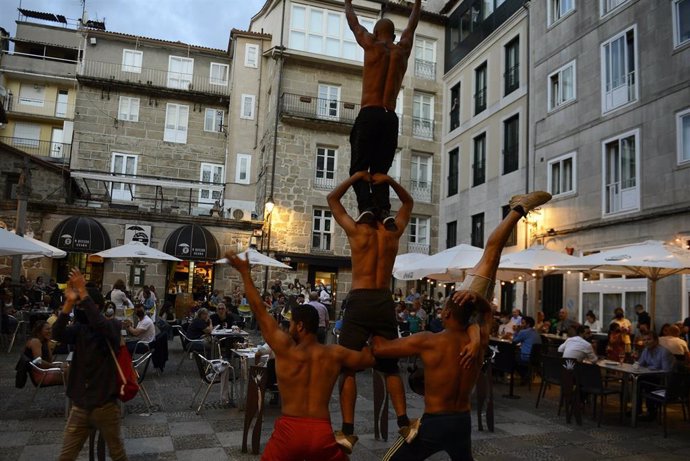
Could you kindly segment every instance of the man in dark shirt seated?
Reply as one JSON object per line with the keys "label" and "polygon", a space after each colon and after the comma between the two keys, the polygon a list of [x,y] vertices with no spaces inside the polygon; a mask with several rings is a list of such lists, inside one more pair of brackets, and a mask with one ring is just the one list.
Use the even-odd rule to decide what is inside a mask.
{"label": "man in dark shirt seated", "polygon": [[204,339],[204,343],[196,342],[192,344],[190,351],[194,351],[202,353],[210,349],[211,345],[209,336],[213,328],[211,321],[209,317],[209,311],[205,308],[200,308],[197,312],[195,317],[189,325],[186,334],[189,340],[195,340]]}
{"label": "man in dark shirt seated", "polygon": [[223,303],[219,303],[216,308],[216,312],[210,316],[211,321],[213,328],[219,327],[221,329],[228,329],[232,327],[236,322],[236,318],[232,313],[228,311],[226,305]]}

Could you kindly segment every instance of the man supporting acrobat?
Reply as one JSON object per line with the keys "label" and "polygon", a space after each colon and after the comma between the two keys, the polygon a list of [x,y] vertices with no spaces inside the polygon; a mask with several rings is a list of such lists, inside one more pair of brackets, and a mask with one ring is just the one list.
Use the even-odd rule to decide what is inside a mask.
{"label": "man supporting acrobat", "polygon": [[472,461],[471,443],[470,394],[480,373],[481,361],[473,361],[469,369],[463,369],[458,363],[458,351],[462,351],[471,340],[467,330],[473,317],[477,318],[481,332],[482,354],[487,348],[492,317],[490,304],[486,299],[491,299],[495,277],[503,248],[511,232],[520,219],[533,209],[547,202],[551,197],[549,193],[537,191],[529,194],[514,196],[510,203],[511,211],[489,237],[482,258],[466,278],[461,287],[447,302],[442,312],[444,331],[437,333],[424,332],[391,341],[378,336],[373,339],[374,354],[377,358],[395,358],[419,355],[424,363],[425,377],[425,408],[416,438],[408,444],[401,436],[393,445],[384,457],[384,461],[422,460],[439,451],[446,451],[453,460]]}

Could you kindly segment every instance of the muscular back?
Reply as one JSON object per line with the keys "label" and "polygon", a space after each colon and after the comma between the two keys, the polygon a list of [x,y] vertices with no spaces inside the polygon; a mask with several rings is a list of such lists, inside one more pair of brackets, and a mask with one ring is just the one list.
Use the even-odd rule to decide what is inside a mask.
{"label": "muscular back", "polygon": [[382,223],[377,222],[377,229],[373,228],[367,224],[358,224],[354,232],[347,234],[351,248],[352,270],[352,289],[389,289],[392,270],[398,250],[399,240],[401,233],[388,231],[384,227]]}
{"label": "muscular back", "polygon": [[407,68],[408,60],[411,48],[390,42],[376,41],[364,48],[364,58],[362,92],[361,107],[371,106],[384,107],[390,110],[395,110],[396,104],[396,99],[401,87],[403,78]]}

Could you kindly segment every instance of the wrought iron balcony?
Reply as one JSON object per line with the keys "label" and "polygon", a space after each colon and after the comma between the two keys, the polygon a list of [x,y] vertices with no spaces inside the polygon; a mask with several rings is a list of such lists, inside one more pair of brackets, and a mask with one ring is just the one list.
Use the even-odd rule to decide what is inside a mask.
{"label": "wrought iron balcony", "polygon": [[418,181],[414,179],[410,181],[410,193],[413,198],[418,201],[425,202],[431,202],[432,196],[432,185],[431,181]]}
{"label": "wrought iron balcony", "polygon": [[360,108],[360,104],[345,102],[333,99],[333,100],[317,98],[312,96],[284,93],[281,97],[281,114],[284,116],[291,116],[322,121],[340,123],[353,125]]}
{"label": "wrought iron balcony", "polygon": [[504,94],[508,94],[515,90],[519,87],[519,65],[515,65],[509,69],[504,73]]}
{"label": "wrought iron balcony", "polygon": [[430,249],[430,245],[421,243],[408,242],[408,253],[416,253],[427,254],[428,256]]}
{"label": "wrought iron balcony", "polygon": [[412,127],[413,136],[417,138],[429,140],[434,140],[434,120],[422,118],[414,117],[412,119],[413,124]]}
{"label": "wrought iron balcony", "polygon": [[423,79],[432,80],[436,80],[436,64],[435,62],[418,59],[415,59],[415,76]]}
{"label": "wrought iron balcony", "polygon": [[477,90],[474,95],[475,101],[475,115],[481,112],[486,109],[486,87]]}
{"label": "wrought iron balcony", "polygon": [[201,93],[228,96],[230,93],[229,82],[210,78],[207,74],[174,72],[163,69],[157,69],[119,63],[101,62],[89,60],[85,60],[78,69],[78,77],[83,78],[101,80],[145,87],[172,90],[181,90],[187,92]]}
{"label": "wrought iron balcony", "polygon": [[51,161],[62,163],[68,163],[71,155],[71,144],[47,141],[43,141],[35,139],[12,137],[0,137],[0,142],[7,144],[20,150],[35,156],[41,157]]}

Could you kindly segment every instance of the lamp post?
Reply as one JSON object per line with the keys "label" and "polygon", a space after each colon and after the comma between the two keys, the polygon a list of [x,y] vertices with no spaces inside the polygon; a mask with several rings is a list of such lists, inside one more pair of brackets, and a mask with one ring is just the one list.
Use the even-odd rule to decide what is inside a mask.
{"label": "lamp post", "polygon": [[[266,256],[269,256],[270,250],[271,231],[272,225],[272,212],[275,205],[271,194],[265,204],[264,211],[265,217],[264,219],[268,221],[268,227],[266,245],[265,249],[266,251]],[[265,266],[264,277],[264,287],[262,295],[268,291],[269,266]]]}

